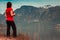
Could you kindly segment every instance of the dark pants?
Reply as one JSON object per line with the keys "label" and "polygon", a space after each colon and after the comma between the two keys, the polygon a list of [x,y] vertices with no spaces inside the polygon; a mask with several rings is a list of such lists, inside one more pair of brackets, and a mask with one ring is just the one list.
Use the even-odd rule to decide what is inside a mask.
{"label": "dark pants", "polygon": [[17,36],[16,31],[16,27],[14,21],[6,21],[7,25],[7,36],[10,36],[10,27],[12,27],[13,33],[13,37],[16,37]]}

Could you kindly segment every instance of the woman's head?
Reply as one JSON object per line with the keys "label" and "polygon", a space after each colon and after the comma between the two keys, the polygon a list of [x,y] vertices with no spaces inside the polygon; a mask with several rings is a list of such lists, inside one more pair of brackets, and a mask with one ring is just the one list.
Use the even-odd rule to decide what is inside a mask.
{"label": "woman's head", "polygon": [[7,2],[7,8],[8,8],[12,7],[12,3],[11,2]]}

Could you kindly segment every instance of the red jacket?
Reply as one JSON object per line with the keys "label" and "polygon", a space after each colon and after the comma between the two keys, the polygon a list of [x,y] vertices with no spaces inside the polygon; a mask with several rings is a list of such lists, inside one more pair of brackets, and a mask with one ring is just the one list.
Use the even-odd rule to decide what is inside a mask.
{"label": "red jacket", "polygon": [[[7,8],[6,11],[6,20],[11,21],[12,21],[14,20],[13,15],[12,17],[10,11],[13,11],[13,9],[11,8]],[[13,13],[14,13],[15,12],[13,12]]]}

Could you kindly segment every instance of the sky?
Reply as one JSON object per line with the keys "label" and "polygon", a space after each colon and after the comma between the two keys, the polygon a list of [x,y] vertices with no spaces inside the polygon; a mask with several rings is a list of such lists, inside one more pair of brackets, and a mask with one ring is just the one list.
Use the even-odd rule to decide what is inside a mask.
{"label": "sky", "polygon": [[12,1],[12,5],[14,6],[12,6],[15,11],[16,9],[22,7],[20,6],[26,5],[38,7],[44,6],[43,7],[46,5],[48,5],[57,6],[55,5],[60,6],[60,0],[0,0],[0,14],[3,14],[5,11],[6,7],[6,3],[10,1],[11,3]]}

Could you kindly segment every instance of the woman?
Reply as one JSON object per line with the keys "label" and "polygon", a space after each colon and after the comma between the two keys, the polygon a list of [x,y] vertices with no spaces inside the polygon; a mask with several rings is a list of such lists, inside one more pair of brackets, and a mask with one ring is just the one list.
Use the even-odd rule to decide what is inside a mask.
{"label": "woman", "polygon": [[13,37],[16,37],[17,35],[16,30],[16,26],[14,22],[14,18],[15,14],[13,11],[12,7],[12,3],[10,1],[9,3],[8,1],[7,6],[5,13],[7,26],[7,34],[6,32],[7,37],[10,37],[10,27],[12,27],[13,31]]}

